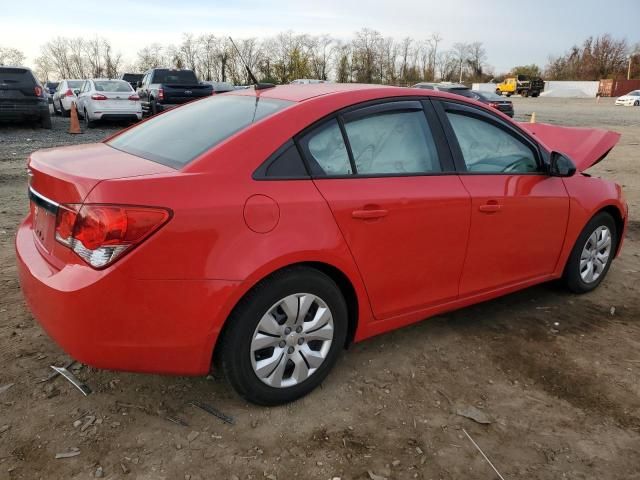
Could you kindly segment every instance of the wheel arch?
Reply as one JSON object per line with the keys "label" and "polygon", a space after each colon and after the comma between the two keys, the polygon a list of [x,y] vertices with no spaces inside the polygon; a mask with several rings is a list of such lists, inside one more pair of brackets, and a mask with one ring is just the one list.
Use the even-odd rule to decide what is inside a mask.
{"label": "wheel arch", "polygon": [[345,300],[347,307],[348,316],[347,335],[344,347],[346,348],[354,341],[360,320],[360,303],[356,289],[352,281],[346,273],[335,265],[322,261],[302,261],[284,265],[264,275],[252,283],[250,287],[239,297],[231,309],[214,343],[212,353],[212,361],[219,364],[219,359],[218,355],[221,349],[218,348],[223,340],[226,330],[230,324],[229,320],[242,301],[254,291],[262,283],[269,278],[275,275],[292,268],[305,268],[314,269],[323,273],[332,279],[336,284],[340,290]]}
{"label": "wheel arch", "polygon": [[624,233],[624,228],[625,224],[624,219],[622,213],[618,207],[614,205],[608,205],[603,207],[595,213],[591,218],[603,212],[607,213],[613,217],[615,223],[616,229],[616,246],[615,257],[617,257],[620,251],[620,248],[622,244],[622,240]]}

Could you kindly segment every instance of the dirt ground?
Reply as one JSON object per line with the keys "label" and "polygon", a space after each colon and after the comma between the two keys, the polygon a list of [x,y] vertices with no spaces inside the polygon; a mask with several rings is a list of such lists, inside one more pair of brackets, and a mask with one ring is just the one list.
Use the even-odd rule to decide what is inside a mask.
{"label": "dirt ground", "polygon": [[[374,479],[493,479],[497,476],[463,432],[467,431],[506,479],[640,479],[640,210],[640,108],[614,107],[611,100],[514,99],[517,119],[524,120],[535,110],[538,121],[605,127],[622,132],[622,139],[607,159],[590,172],[622,183],[630,204],[631,220],[622,256],[615,261],[605,282],[597,291],[579,297],[554,284],[542,285],[490,302],[461,310],[352,346],[319,390],[296,403],[278,408],[260,408],[241,401],[219,377],[191,378],[128,374],[81,367],[75,373],[95,391],[85,398],[62,378],[39,384],[50,372],[49,366],[66,364],[69,359],[43,332],[24,306],[17,280],[13,246],[15,228],[27,210],[25,158],[30,151],[55,144],[93,141],[107,135],[114,127],[97,129],[88,134],[73,137],[65,133],[68,119],[54,118],[54,131],[0,126],[0,479],[82,479],[98,477],[113,479]],[[231,426],[189,404],[199,399],[236,419]],[[455,413],[471,409],[490,423],[483,425]],[[71,458],[56,459],[56,453],[80,452]]]}

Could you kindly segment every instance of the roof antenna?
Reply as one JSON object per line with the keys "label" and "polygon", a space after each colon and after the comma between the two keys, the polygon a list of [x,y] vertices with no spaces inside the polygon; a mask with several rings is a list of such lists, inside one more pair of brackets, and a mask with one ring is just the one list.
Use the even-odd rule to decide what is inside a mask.
{"label": "roof antenna", "polygon": [[234,48],[243,64],[249,77],[253,83],[255,90],[259,90],[271,88],[275,87],[275,85],[271,83],[259,83],[246,62],[244,60],[239,50],[231,37],[229,35],[229,39]]}

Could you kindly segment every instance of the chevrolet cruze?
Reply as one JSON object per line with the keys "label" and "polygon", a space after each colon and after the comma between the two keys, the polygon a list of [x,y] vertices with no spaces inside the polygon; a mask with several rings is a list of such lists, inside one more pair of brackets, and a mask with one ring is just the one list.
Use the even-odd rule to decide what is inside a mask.
{"label": "chevrolet cruze", "polygon": [[322,382],[346,345],[451,310],[554,279],[562,279],[573,292],[584,293],[600,285],[621,247],[628,210],[618,184],[582,172],[604,158],[620,137],[612,132],[537,124],[519,124],[479,102],[443,92],[368,85],[320,84],[241,90],[200,100],[151,118],[100,143],[43,150],[33,153],[28,161],[30,212],[17,231],[16,244],[20,281],[28,305],[45,330],[71,357],[98,368],[204,376],[215,363],[244,398],[268,406],[298,399]]}

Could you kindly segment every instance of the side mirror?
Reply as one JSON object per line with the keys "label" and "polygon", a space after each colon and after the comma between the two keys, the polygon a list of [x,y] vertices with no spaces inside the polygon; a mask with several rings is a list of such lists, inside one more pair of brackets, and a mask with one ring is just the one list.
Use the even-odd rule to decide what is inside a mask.
{"label": "side mirror", "polygon": [[550,167],[549,172],[551,176],[560,177],[569,177],[573,176],[576,172],[576,167],[572,161],[565,155],[559,152],[552,152],[550,160]]}
{"label": "side mirror", "polygon": [[136,82],[136,86],[137,88],[141,88],[142,86],[142,81],[140,80]]}
{"label": "side mirror", "polygon": [[74,89],[73,91],[76,96],[78,96],[80,92],[80,90],[78,89]]}

